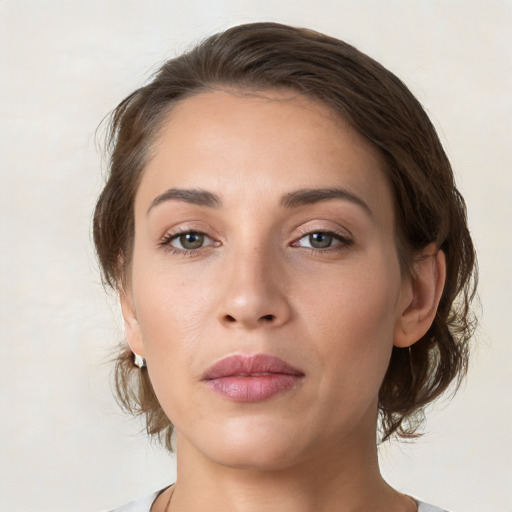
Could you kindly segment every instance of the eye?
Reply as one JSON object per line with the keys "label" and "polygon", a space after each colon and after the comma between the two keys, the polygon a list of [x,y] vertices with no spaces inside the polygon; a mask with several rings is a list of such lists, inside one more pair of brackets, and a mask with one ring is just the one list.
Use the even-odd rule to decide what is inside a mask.
{"label": "eye", "polygon": [[189,231],[176,234],[170,234],[163,239],[162,245],[170,246],[181,251],[193,251],[212,244],[213,240],[203,233],[195,231]]}
{"label": "eye", "polygon": [[295,246],[304,247],[318,250],[327,249],[336,246],[346,246],[351,245],[352,241],[341,235],[326,231],[316,231],[308,234],[299,239],[292,245]]}
{"label": "eye", "polygon": [[319,232],[317,233],[312,233],[303,238],[298,242],[306,242],[306,246],[313,247],[311,248],[321,249],[329,247],[335,243],[340,241],[336,240],[332,234],[323,232]]}

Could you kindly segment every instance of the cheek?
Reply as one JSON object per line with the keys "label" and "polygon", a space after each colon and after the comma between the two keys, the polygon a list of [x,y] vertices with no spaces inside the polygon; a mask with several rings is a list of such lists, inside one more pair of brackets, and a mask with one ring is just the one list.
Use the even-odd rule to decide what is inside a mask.
{"label": "cheek", "polygon": [[204,328],[207,309],[205,305],[204,294],[200,293],[200,287],[196,287],[192,284],[173,279],[172,276],[159,277],[155,275],[149,277],[140,285],[135,293],[140,299],[136,304],[138,318],[142,337],[146,350],[147,358],[164,359],[174,358],[182,353],[192,352],[195,344],[199,342],[201,332]]}
{"label": "cheek", "polygon": [[332,382],[328,382],[327,376],[345,387],[357,388],[366,387],[374,391],[379,388],[388,365],[392,348],[396,317],[396,307],[400,291],[400,274],[396,262],[377,261],[371,265],[366,265],[361,269],[353,268],[348,273],[342,272],[324,282],[324,286],[315,288],[303,312],[303,316],[307,318],[305,325],[308,331],[308,338],[316,340],[317,359],[323,362],[324,368],[319,369],[326,375],[325,386],[332,386]]}
{"label": "cheek", "polygon": [[137,316],[150,378],[158,398],[170,417],[175,402],[179,402],[188,386],[193,386],[198,380],[207,363],[211,361],[215,328],[215,285],[211,280],[219,273],[206,271],[200,273],[193,269],[194,265],[183,265],[169,264],[166,257],[144,254],[142,250],[133,258],[133,290]]}
{"label": "cheek", "polygon": [[194,407],[194,393],[191,387],[196,380],[194,372],[199,373],[198,354],[198,346],[202,338],[201,333],[204,328],[204,309],[197,300],[193,300],[181,291],[188,288],[182,283],[169,279],[161,279],[152,276],[139,286],[139,294],[140,300],[137,312],[149,375],[156,397],[167,415],[174,424],[176,418],[189,417],[189,410]]}
{"label": "cheek", "polygon": [[183,297],[181,291],[185,286],[177,277],[163,272],[153,259],[149,258],[141,251],[135,250],[132,269],[132,286],[135,310],[144,349],[144,355],[148,364],[148,368],[153,368],[158,361],[172,359],[174,350],[171,340],[176,340],[178,334],[181,330],[194,331],[194,325],[182,319],[182,311],[189,306],[185,297]]}

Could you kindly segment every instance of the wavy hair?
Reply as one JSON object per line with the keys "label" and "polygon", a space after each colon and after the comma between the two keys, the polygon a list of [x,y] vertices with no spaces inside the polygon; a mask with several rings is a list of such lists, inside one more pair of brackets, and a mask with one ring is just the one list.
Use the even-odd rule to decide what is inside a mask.
{"label": "wavy hair", "polygon": [[[131,261],[134,232],[134,199],[152,144],[163,120],[176,102],[211,87],[226,87],[249,91],[288,88],[327,104],[379,150],[394,195],[398,253],[403,271],[411,271],[415,253],[433,242],[446,253],[447,277],[435,320],[426,334],[410,348],[393,348],[390,363],[379,393],[380,428],[382,441],[394,434],[403,437],[415,436],[421,423],[424,408],[452,385],[456,388],[467,370],[469,342],[476,324],[470,308],[477,284],[476,256],[467,224],[465,203],[455,184],[452,169],[431,121],[416,98],[396,76],[377,62],[347,43],[311,30],[270,23],[255,23],[232,28],[208,38],[185,53],[166,62],[147,84],[131,94],[119,104],[110,117],[108,136],[110,163],[106,184],[96,205],[93,227],[94,240],[105,284],[120,291]],[[146,370],[135,368],[129,348],[125,344],[116,359],[115,384],[119,403],[133,414],[144,415],[148,433],[157,436],[171,450],[172,425],[158,403]]]}

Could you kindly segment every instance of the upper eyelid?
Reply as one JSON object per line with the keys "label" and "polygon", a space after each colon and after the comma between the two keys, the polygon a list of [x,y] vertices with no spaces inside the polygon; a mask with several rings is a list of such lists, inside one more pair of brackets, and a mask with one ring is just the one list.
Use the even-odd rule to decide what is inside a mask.
{"label": "upper eyelid", "polygon": [[171,240],[179,237],[185,234],[192,233],[202,235],[208,238],[213,240],[214,238],[205,230],[189,228],[182,229],[178,229],[172,230],[167,230],[161,238],[162,239]]}
{"label": "upper eyelid", "polygon": [[168,227],[161,231],[164,233],[161,235],[160,239],[177,236],[188,233],[196,233],[201,234],[207,236],[211,238],[219,238],[215,231],[210,226],[198,225],[199,224],[204,224],[203,222],[193,221],[187,221],[187,222],[174,225]]}
{"label": "upper eyelid", "polygon": [[303,225],[298,228],[297,229],[301,237],[307,236],[314,233],[329,233],[344,239],[353,239],[354,237],[353,233],[347,228],[336,223],[340,227],[329,227],[313,225],[311,226]]}
{"label": "upper eyelid", "polygon": [[319,233],[330,235],[339,240],[345,243],[352,243],[353,241],[352,237],[350,237],[342,233],[336,231],[328,230],[320,230],[318,229],[316,230],[309,231],[294,239],[294,243],[314,234]]}

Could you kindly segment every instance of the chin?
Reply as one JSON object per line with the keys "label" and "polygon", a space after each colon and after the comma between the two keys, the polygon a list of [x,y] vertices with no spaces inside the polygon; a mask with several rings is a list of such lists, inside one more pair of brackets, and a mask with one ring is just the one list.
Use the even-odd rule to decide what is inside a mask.
{"label": "chin", "polygon": [[296,464],[299,458],[296,452],[292,453],[290,449],[281,449],[275,447],[276,443],[263,444],[248,443],[244,445],[234,445],[226,446],[217,450],[212,450],[210,457],[213,461],[220,465],[231,468],[241,470],[268,472],[284,470]]}
{"label": "chin", "polygon": [[[299,432],[292,432],[290,428],[285,428],[281,425],[276,425],[271,421],[244,421],[244,419],[236,419],[223,426],[220,432],[210,432],[209,439],[204,439],[204,443],[196,443],[197,447],[207,458],[220,465],[237,469],[260,471],[276,471],[285,469],[294,465],[302,458],[304,447],[297,443]],[[212,444],[212,439],[217,440]]]}

